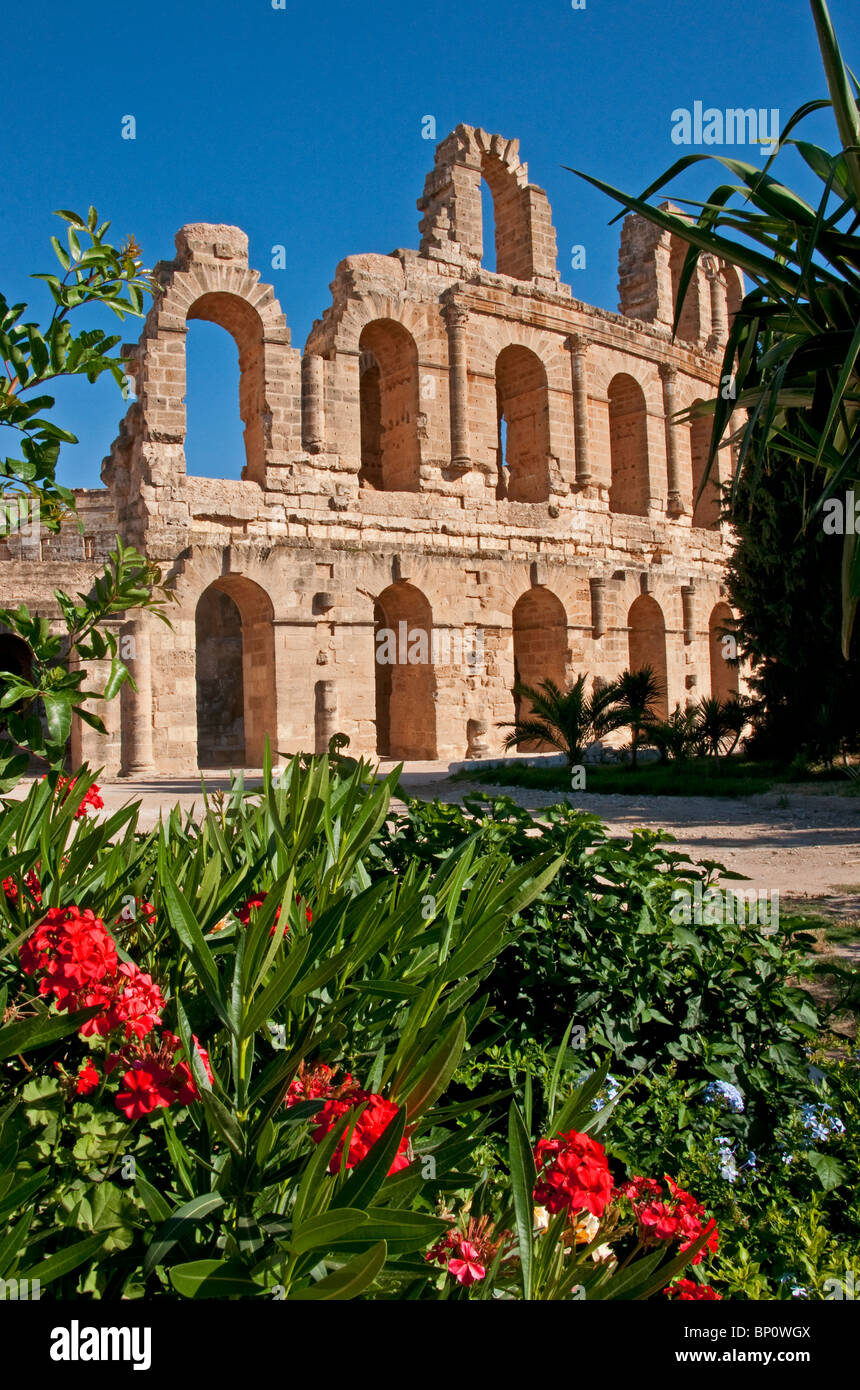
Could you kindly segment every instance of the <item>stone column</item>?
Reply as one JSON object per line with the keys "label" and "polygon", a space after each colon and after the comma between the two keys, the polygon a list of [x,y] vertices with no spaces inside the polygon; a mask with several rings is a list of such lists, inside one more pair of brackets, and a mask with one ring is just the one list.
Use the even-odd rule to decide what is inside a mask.
{"label": "stone column", "polygon": [[683,614],[684,641],[687,646],[694,642],[696,633],[695,618],[695,585],[693,581],[681,587],[682,606]]}
{"label": "stone column", "polygon": [[574,334],[567,339],[566,344],[571,354],[572,380],[574,404],[574,426],[576,483],[578,487],[587,487],[592,481],[589,450],[588,381],[586,356],[590,342],[584,335]]}
{"label": "stone column", "polygon": [[122,743],[120,777],[137,778],[152,775],[155,771],[153,747],[152,671],[149,628],[145,615],[139,615],[123,623],[120,632],[120,655],[129,667],[136,689],[126,682],[121,689],[121,717]]}
{"label": "stone column", "polygon": [[681,486],[680,463],[678,445],[678,424],[672,418],[676,409],[675,392],[678,369],[673,364],[659,363],[659,370],[663,385],[663,400],[665,423],[668,483],[668,494],[667,513],[674,518],[685,513],[681,495]]}
{"label": "stone column", "polygon": [[708,348],[714,350],[724,345],[728,338],[727,288],[725,279],[721,272],[719,262],[715,257],[708,256],[703,259],[704,268],[709,283],[711,315],[711,331],[707,344]]}
{"label": "stone column", "polygon": [[468,318],[468,311],[450,300],[443,310],[448,333],[450,425],[451,441],[451,463],[453,467],[465,470],[471,466],[468,443],[468,385],[465,328]]}
{"label": "stone column", "polygon": [[607,589],[606,580],[602,578],[591,578],[589,581],[591,593],[592,629],[595,640],[601,638],[607,630],[606,613],[606,595]]}
{"label": "stone column", "polygon": [[319,354],[309,353],[302,357],[302,421],[303,447],[311,453],[319,453],[325,451],[325,361]]}
{"label": "stone column", "polygon": [[334,680],[326,679],[315,682],[315,754],[321,754],[327,752],[330,740],[337,731],[337,704],[336,685]]}

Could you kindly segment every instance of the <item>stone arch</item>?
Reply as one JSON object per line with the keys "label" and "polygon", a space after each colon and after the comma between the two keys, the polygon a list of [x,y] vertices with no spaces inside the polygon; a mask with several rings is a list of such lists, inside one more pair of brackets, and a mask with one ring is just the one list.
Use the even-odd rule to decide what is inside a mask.
{"label": "stone arch", "polygon": [[609,501],[610,512],[644,516],[648,514],[649,485],[649,471],[646,400],[643,389],[635,379],[626,373],[618,373],[611,380],[607,389],[611,470]]}
{"label": "stone arch", "polygon": [[262,766],[266,736],[275,741],[277,731],[273,607],[267,592],[245,576],[230,574],[217,579],[202,592],[195,609],[198,763],[201,767],[237,765],[255,767]]}
{"label": "stone arch", "polygon": [[420,448],[418,431],[419,397],[418,351],[414,338],[403,325],[391,319],[377,319],[365,325],[359,337],[359,380],[361,451],[360,483],[371,488],[388,491],[418,491],[420,486]]}
{"label": "stone arch", "polygon": [[512,501],[533,503],[549,500],[549,410],[547,374],[541,359],[529,349],[520,345],[511,345],[501,351],[495,363],[496,409],[498,424],[498,496]]}
{"label": "stone arch", "polygon": [[259,313],[248,301],[232,293],[217,291],[204,293],[191,304],[186,313],[186,321],[200,320],[215,324],[231,336],[237,348],[239,371],[238,410],[244,429],[245,464],[241,475],[246,478],[262,478],[265,470],[265,390],[263,344],[263,326]]}
{"label": "stone arch", "polygon": [[[542,586],[536,586],[523,593],[515,604],[512,615],[512,631],[514,662],[514,682],[536,687],[549,678],[563,689],[566,683],[568,642],[567,631],[567,614],[561,601],[554,592]],[[527,717],[531,707],[528,701],[514,694],[514,718]],[[524,750],[533,749],[538,745],[530,743],[521,745]]]}
{"label": "stone arch", "polygon": [[386,588],[377,598],[374,607],[375,639],[375,683],[377,752],[380,756],[408,760],[431,760],[437,757],[434,655],[432,639],[433,627],[431,606],[423,592],[408,581],[397,581]]}
{"label": "stone arch", "polygon": [[519,141],[461,124],[436,147],[434,169],[428,174],[419,207],[422,213],[421,256],[477,269],[483,254],[481,179],[485,181],[493,198],[495,227],[496,273],[522,280],[539,280],[555,286],[560,279],[556,264],[556,237],[546,192],[528,182],[528,168],[519,158]]}
{"label": "stone arch", "polygon": [[709,649],[711,692],[712,696],[724,701],[737,697],[739,688],[738,675],[738,667],[730,664],[725,656],[724,637],[733,635],[733,615],[730,606],[724,602],[719,602],[714,606],[709,619]]}
{"label": "stone arch", "polygon": [[659,689],[659,695],[653,706],[659,719],[668,719],[669,705],[665,622],[661,607],[651,595],[642,594],[633,601],[628,614],[628,667],[632,672],[648,665],[653,670]]}
{"label": "stone arch", "polygon": [[[693,417],[690,423],[690,447],[692,470],[692,496],[693,504],[692,527],[719,530],[720,507],[719,466],[717,458],[712,465],[703,492],[699,494],[708,464],[713,421],[711,416]],[[696,406],[702,401],[695,401]]]}

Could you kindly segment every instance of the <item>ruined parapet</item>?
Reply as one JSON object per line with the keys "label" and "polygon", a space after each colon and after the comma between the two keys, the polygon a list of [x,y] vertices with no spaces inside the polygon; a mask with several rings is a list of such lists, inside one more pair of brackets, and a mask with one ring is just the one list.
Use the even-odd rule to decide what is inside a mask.
{"label": "ruined parapet", "polygon": [[466,272],[479,270],[484,251],[481,200],[481,178],[485,178],[493,196],[496,228],[496,273],[554,289],[559,285],[556,236],[546,193],[528,182],[528,167],[519,160],[519,142],[462,124],[437,146],[433,171],[428,174],[418,207],[422,214],[420,255],[460,267]]}

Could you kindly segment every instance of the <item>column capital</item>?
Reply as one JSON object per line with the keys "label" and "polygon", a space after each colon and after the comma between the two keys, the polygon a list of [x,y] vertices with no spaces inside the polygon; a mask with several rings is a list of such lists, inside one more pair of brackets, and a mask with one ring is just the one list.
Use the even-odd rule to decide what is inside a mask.
{"label": "column capital", "polygon": [[668,385],[672,384],[676,381],[678,374],[678,367],[674,364],[666,362],[660,362],[658,365],[658,371],[663,382]]}
{"label": "column capital", "polygon": [[442,302],[442,313],[449,330],[463,329],[469,321],[469,311],[463,306],[452,299]]}
{"label": "column capital", "polygon": [[577,332],[568,336],[565,340],[565,346],[572,354],[577,355],[584,356],[591,345],[591,340],[583,333]]}

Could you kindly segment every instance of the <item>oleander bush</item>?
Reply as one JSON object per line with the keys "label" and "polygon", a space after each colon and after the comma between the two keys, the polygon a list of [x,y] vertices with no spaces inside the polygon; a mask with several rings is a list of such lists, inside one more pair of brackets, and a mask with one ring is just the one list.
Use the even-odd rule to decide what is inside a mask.
{"label": "oleander bush", "polygon": [[562,867],[561,856],[540,848],[518,865],[503,845],[471,833],[432,864],[417,854],[395,874],[378,872],[392,841],[386,822],[395,775],[377,783],[367,766],[324,758],[295,759],[277,780],[267,768],[262,793],[211,797],[199,825],[175,811],[149,833],[138,831],[136,804],[95,820],[101,802],[90,772],[46,777],[0,811],[1,920],[0,1279],[37,1280],[64,1297],[487,1298],[644,1298],[667,1288],[679,1298],[712,1297],[698,1268],[719,1243],[715,1225],[697,1199],[675,1183],[628,1173],[601,1142],[614,1106],[593,1104],[604,1083],[609,1060],[580,1086],[570,1085],[561,1048],[538,1109],[527,1096],[452,1094],[452,1077],[481,1050],[480,1034],[493,1007],[486,990],[496,965]]}

